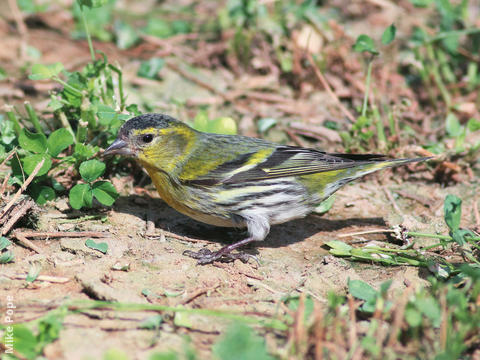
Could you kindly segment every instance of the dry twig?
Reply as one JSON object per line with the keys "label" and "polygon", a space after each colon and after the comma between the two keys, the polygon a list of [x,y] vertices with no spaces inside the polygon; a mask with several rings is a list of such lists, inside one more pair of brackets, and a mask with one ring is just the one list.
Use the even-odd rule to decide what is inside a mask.
{"label": "dry twig", "polygon": [[16,231],[15,231],[13,235],[17,239],[19,243],[28,248],[34,251],[39,254],[41,254],[43,253],[41,249],[30,241],[27,238],[23,233]]}
{"label": "dry twig", "polygon": [[183,305],[187,304],[200,296],[209,292],[212,291],[216,290],[222,284],[216,284],[216,285],[209,287],[204,288],[193,292],[189,297],[181,302],[182,306]]}
{"label": "dry twig", "polygon": [[36,166],[33,171],[23,184],[21,186],[17,192],[10,201],[2,210],[0,214],[0,218],[4,216],[4,215],[15,203],[23,192],[28,186],[33,179],[37,174],[42,166],[43,166],[45,159],[42,159]]}
{"label": "dry twig", "polygon": [[389,189],[385,187],[382,187],[383,190],[386,196],[391,203],[397,213],[404,218],[405,216],[405,215],[401,210],[393,197]]}
{"label": "dry twig", "polygon": [[349,120],[353,123],[355,122],[355,118],[351,113],[341,102],[337,96],[333,91],[325,78],[316,64],[311,53],[307,51],[307,57],[312,66],[315,73],[315,74],[331,98],[336,102],[340,109]]}
{"label": "dry twig", "polygon": [[46,232],[22,231],[21,234],[25,237],[29,238],[40,237],[52,238],[61,237],[94,237],[98,238],[107,237],[110,235],[108,233],[91,231],[85,231],[63,232]]}
{"label": "dry twig", "polygon": [[20,203],[15,206],[12,211],[14,215],[11,215],[6,223],[2,228],[1,233],[2,236],[8,233],[18,220],[26,214],[34,205],[35,204],[33,200],[32,200],[28,198],[27,199],[23,199]]}
{"label": "dry twig", "polygon": [[[40,275],[34,280],[37,281],[41,281],[53,283],[65,283],[69,281],[70,281],[70,279],[65,277],[52,276],[48,275]],[[8,278],[13,279],[24,280],[26,279],[28,275],[24,274],[18,274],[11,276],[7,276]]]}

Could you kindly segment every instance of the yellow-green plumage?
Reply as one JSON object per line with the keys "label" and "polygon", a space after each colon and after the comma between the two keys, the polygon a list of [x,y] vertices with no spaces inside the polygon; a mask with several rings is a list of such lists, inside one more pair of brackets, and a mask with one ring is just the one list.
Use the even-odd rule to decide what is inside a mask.
{"label": "yellow-green plumage", "polygon": [[277,224],[307,215],[320,203],[345,184],[366,174],[382,169],[424,159],[407,159],[387,160],[381,155],[330,154],[316,150],[275,144],[259,139],[241,136],[211,134],[199,132],[168,116],[159,114],[145,114],[129,120],[121,128],[117,139],[105,153],[135,155],[151,177],[162,199],[175,209],[199,221],[219,226],[247,227],[249,234],[247,239],[225,247],[214,253],[206,251],[200,254],[194,253],[188,254],[199,259],[199,263],[207,263],[225,256],[244,258],[241,255],[231,255],[230,251],[248,242],[265,239],[272,224]]}

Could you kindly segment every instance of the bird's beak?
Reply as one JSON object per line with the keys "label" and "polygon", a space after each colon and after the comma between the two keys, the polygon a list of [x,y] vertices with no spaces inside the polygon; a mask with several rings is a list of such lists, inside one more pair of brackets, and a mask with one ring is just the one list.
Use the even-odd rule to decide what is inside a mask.
{"label": "bird's beak", "polygon": [[121,139],[117,138],[104,152],[103,155],[116,155],[114,154],[131,156],[134,155],[134,154],[130,148],[128,147],[128,143],[125,141]]}

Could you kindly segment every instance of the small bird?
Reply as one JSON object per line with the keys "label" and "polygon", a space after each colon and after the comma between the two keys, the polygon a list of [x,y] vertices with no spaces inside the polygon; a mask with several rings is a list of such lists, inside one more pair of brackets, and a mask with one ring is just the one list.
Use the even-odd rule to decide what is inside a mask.
{"label": "small bird", "polygon": [[246,262],[252,255],[232,251],[251,242],[264,240],[270,230],[270,226],[306,216],[342,186],[358,178],[381,169],[426,160],[430,158],[386,159],[384,155],[372,154],[352,154],[330,153],[307,148],[275,144],[265,140],[237,135],[224,135],[200,132],[167,115],[159,114],[144,114],[130,119],[120,128],[117,138],[105,151],[104,155],[117,154],[135,157],[147,171],[162,199],[176,210],[200,222],[223,227],[247,227],[249,237],[213,252],[205,248],[197,252],[187,251],[183,254],[197,259],[199,264],[205,264],[220,260],[240,259]]}

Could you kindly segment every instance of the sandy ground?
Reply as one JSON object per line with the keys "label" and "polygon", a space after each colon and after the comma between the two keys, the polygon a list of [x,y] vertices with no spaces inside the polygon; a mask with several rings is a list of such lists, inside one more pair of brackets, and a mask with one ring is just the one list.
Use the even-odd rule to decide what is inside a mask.
{"label": "sandy ground", "polygon": [[[258,257],[260,264],[236,262],[197,266],[196,261],[181,255],[185,249],[196,250],[204,246],[215,249],[228,242],[242,238],[242,230],[216,228],[196,222],[171,209],[157,197],[135,195],[121,196],[111,210],[97,209],[88,215],[99,214],[103,218],[83,221],[85,213],[72,213],[62,200],[38,211],[38,231],[96,231],[105,233],[105,238],[94,240],[108,243],[108,252],[104,255],[85,246],[85,238],[61,238],[33,241],[43,252],[39,254],[20,246],[14,246],[15,263],[1,266],[0,286],[2,293],[13,297],[17,306],[16,321],[34,318],[44,313],[46,305],[58,304],[71,299],[97,299],[123,302],[150,303],[174,306],[183,304],[187,307],[257,312],[273,315],[279,312],[279,299],[304,292],[324,305],[328,291],[345,292],[348,279],[361,279],[376,287],[386,279],[393,279],[392,294],[401,292],[407,284],[424,284],[428,271],[412,267],[387,267],[370,264],[353,263],[329,255],[324,243],[343,234],[391,226],[402,222],[398,209],[405,213],[403,221],[409,230],[431,232],[445,230],[442,219],[444,197],[447,192],[461,194],[472,190],[460,185],[447,191],[439,186],[409,182],[397,186],[392,180],[392,172],[388,171],[379,176],[384,186],[374,176],[340,190],[331,211],[322,216],[314,214],[306,218],[275,226],[266,240],[246,250]],[[94,311],[66,316],[60,339],[46,347],[46,357],[73,359],[100,358],[107,349],[118,348],[139,359],[145,358],[153,351],[183,348],[187,334],[202,358],[208,358],[211,345],[229,322],[215,317],[189,316],[191,328],[174,327],[167,320],[160,333],[138,329],[139,322],[152,314],[147,312],[121,313]],[[69,278],[68,282],[59,284],[38,280],[27,286],[24,280],[10,280],[15,275],[28,273],[32,264],[41,267],[40,275]],[[395,195],[395,190],[428,195],[430,208],[416,201],[400,197],[396,199],[397,211],[380,188],[385,188]],[[382,233],[340,239],[350,243],[369,241],[392,241]],[[467,200],[464,207],[466,225],[474,220],[469,218],[471,203]],[[129,271],[115,271],[120,267],[129,267]],[[142,294],[146,288],[155,296]],[[283,342],[269,334],[271,341]],[[178,236],[172,238],[170,232]]]}

